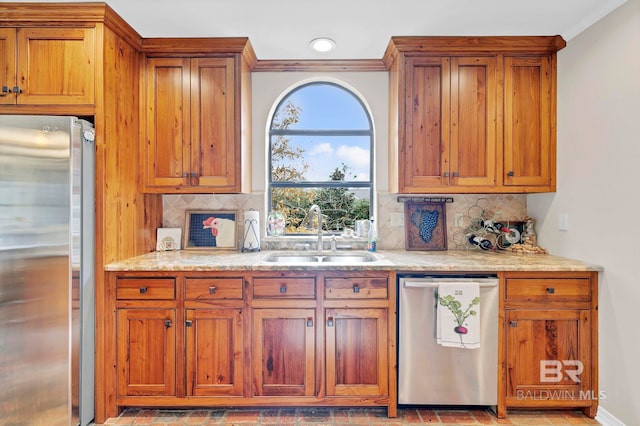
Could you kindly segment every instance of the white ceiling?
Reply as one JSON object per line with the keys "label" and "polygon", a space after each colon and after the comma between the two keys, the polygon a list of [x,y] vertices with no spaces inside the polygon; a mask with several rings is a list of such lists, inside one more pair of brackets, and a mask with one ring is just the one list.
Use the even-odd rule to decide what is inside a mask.
{"label": "white ceiling", "polygon": [[[625,0],[303,0],[107,0],[108,4],[144,37],[225,37],[248,36],[259,59],[381,59],[391,36],[424,35],[562,35],[567,41],[624,3]],[[320,36],[331,37],[338,45],[333,52],[322,54],[313,52],[308,45],[310,40]]]}

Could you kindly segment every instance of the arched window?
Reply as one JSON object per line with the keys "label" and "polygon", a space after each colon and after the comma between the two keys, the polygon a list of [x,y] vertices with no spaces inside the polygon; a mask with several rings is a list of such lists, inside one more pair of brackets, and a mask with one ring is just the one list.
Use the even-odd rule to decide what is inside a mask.
{"label": "arched window", "polygon": [[324,231],[342,232],[346,228],[354,228],[354,220],[371,218],[372,212],[373,188],[373,128],[370,114],[360,98],[350,90],[336,83],[324,81],[314,81],[294,88],[282,98],[274,112],[269,129],[268,205],[270,210],[282,212],[286,219],[286,234],[307,233],[308,224],[307,217],[310,207],[316,204],[322,209]]}

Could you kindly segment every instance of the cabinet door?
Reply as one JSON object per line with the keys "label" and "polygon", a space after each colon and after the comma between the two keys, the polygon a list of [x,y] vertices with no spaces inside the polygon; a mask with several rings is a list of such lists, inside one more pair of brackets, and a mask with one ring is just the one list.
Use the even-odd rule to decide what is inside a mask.
{"label": "cabinet door", "polygon": [[149,58],[147,62],[146,75],[147,139],[146,144],[147,163],[146,168],[146,185],[153,187],[179,187],[187,184],[189,180],[190,168],[190,114],[189,110],[190,100],[190,70],[189,59],[179,58]]}
{"label": "cabinet door", "polygon": [[141,396],[146,395],[161,396],[170,396],[175,395],[176,348],[175,309],[144,309],[128,308],[117,310],[117,391],[119,396]]}
{"label": "cabinet door", "polygon": [[504,64],[504,94],[504,171],[503,182],[505,186],[517,185],[530,186],[555,187],[555,163],[555,108],[552,108],[552,90],[551,59],[547,56],[542,57],[504,57]]}
{"label": "cabinet door", "polygon": [[315,392],[314,370],[315,366],[315,309],[253,309],[253,336],[252,340],[253,358],[253,394],[257,396],[313,396]]}
{"label": "cabinet door", "polygon": [[243,326],[241,309],[188,309],[186,313],[186,378],[187,388],[186,392],[188,396],[243,396]]}
{"label": "cabinet door", "polygon": [[239,140],[236,136],[235,85],[234,58],[199,58],[191,60],[191,171],[195,173],[190,185],[217,188],[217,192],[239,192],[238,178],[240,169],[239,156]]}
{"label": "cabinet door", "polygon": [[406,77],[405,96],[405,140],[400,143],[404,145],[399,149],[400,179],[400,192],[422,192],[424,188],[444,186],[448,185],[449,162],[450,88],[450,58],[432,57],[410,57],[405,60]]}
{"label": "cabinet door", "polygon": [[496,99],[497,95],[496,82],[496,57],[458,57],[451,59],[451,116],[450,185],[473,187],[482,186],[495,187],[496,167]]}
{"label": "cabinet door", "polygon": [[14,94],[7,91],[12,90],[16,83],[16,30],[12,28],[0,28],[0,104],[15,104],[16,98]]}
{"label": "cabinet door", "polygon": [[590,314],[589,310],[507,310],[505,329],[506,336],[507,400],[517,405],[525,405],[529,402],[545,400],[568,400],[575,404],[578,401],[591,403],[591,361]]}
{"label": "cabinet door", "polygon": [[327,309],[325,314],[326,338],[326,396],[384,396],[389,394],[388,386],[388,310],[380,308],[354,308],[352,309]]}
{"label": "cabinet door", "polygon": [[23,91],[17,96],[18,104],[93,104],[95,99],[96,47],[94,28],[19,28],[17,32],[17,86]]}

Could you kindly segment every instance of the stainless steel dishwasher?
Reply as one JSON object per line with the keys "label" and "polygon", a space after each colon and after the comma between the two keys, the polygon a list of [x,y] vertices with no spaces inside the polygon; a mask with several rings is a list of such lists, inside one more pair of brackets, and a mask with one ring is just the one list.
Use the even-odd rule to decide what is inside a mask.
{"label": "stainless steel dishwasher", "polygon": [[[399,296],[398,301],[399,318],[398,351],[398,403],[412,405],[476,405],[491,406],[497,404],[497,388],[498,280],[495,276],[466,274],[462,276],[413,275],[399,274],[398,279]],[[480,347],[475,349],[443,347],[436,342],[436,314],[438,282],[479,282],[480,302]]]}

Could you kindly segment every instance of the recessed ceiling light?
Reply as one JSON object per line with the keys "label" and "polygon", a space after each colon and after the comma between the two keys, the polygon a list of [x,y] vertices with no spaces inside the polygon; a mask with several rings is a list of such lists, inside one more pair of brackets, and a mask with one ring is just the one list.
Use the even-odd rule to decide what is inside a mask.
{"label": "recessed ceiling light", "polygon": [[324,37],[314,39],[310,42],[310,46],[315,50],[319,52],[328,52],[332,50],[336,47],[336,43],[332,39]]}

